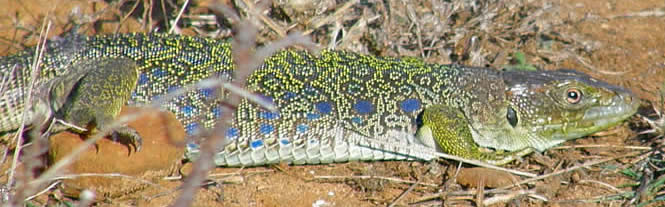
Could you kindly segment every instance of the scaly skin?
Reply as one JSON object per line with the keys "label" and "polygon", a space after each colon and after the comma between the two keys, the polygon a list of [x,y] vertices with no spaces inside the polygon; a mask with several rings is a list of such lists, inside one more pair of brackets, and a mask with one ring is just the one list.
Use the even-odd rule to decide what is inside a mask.
{"label": "scaly skin", "polygon": [[[83,131],[73,128],[72,130],[88,135],[94,133],[97,126],[105,126],[110,123],[127,101],[135,85],[138,74],[134,61],[124,58],[116,58],[114,59],[87,59],[75,62],[84,64],[70,64],[62,67],[67,71],[69,75],[48,79],[44,79],[34,86],[18,87],[21,83],[29,83],[29,79],[19,79],[26,74],[30,74],[31,70],[22,70],[20,65],[13,64],[10,71],[4,71],[5,85],[0,86],[3,96],[2,104],[8,107],[2,110],[3,119],[0,126],[5,127],[17,127],[23,122],[30,126],[34,125],[48,127],[47,123],[53,116],[76,126],[84,126]],[[134,147],[138,152],[142,143],[141,138],[136,131],[128,127],[124,126],[113,130],[111,135],[116,139]],[[50,129],[51,134],[70,129],[69,126],[55,124]],[[29,87],[33,87],[31,95],[31,104],[26,104],[28,99],[27,95]],[[26,110],[27,105],[31,105],[30,109]],[[1,131],[3,133],[15,130]]]}
{"label": "scaly skin", "polygon": [[[115,58],[111,59],[96,59],[79,61],[85,64],[75,64],[78,65],[87,65],[94,68],[89,69],[83,73],[86,75],[73,83],[77,84],[69,91],[67,96],[62,96],[62,92],[54,93],[67,98],[60,107],[51,107],[57,112],[54,116],[76,126],[82,126],[86,127],[86,131],[78,131],[76,132],[88,135],[95,133],[98,128],[101,129],[110,124],[119,113],[129,98],[137,84],[138,72],[135,62],[126,58]],[[122,126],[114,129],[111,133],[112,138],[128,145],[132,145],[138,152],[141,148],[142,140],[137,131],[127,126]],[[68,127],[61,125],[54,125],[57,127],[50,132],[55,133],[68,129]],[[54,80],[60,80],[61,78],[51,79]]]}
{"label": "scaly skin", "polygon": [[[591,78],[583,74],[569,71],[501,71],[484,68],[430,64],[414,58],[377,57],[341,51],[326,50],[316,57],[306,52],[287,50],[268,58],[262,66],[249,77],[248,89],[263,95],[277,106],[279,112],[268,112],[244,99],[235,113],[236,118],[226,135],[230,143],[217,153],[216,164],[225,166],[256,165],[278,162],[299,164],[359,160],[408,159],[433,159],[431,152],[438,150],[464,157],[501,165],[532,149],[544,150],[563,141],[580,137],[615,125],[635,112],[638,101],[626,90]],[[89,37],[73,36],[51,43],[43,60],[40,83],[70,75],[68,64],[87,64],[99,60],[131,59],[137,67],[118,67],[127,74],[138,71],[138,81],[128,101],[130,105],[145,104],[173,90],[208,77],[228,79],[234,67],[227,42],[201,38],[160,34],[125,34]],[[225,96],[212,89],[199,89],[171,100],[162,107],[175,113],[191,136],[200,129],[213,127],[220,114],[227,112],[220,105]],[[71,121],[81,116],[104,120],[115,115],[113,107],[92,108],[81,105],[82,100],[92,100],[91,106],[108,99],[98,98],[93,94],[103,94],[105,90],[90,92],[76,86],[72,89],[88,99],[68,98],[62,107],[52,107],[64,121]],[[33,55],[28,51],[0,59],[0,71],[5,75],[14,64],[25,71]],[[18,128],[12,120],[16,115],[5,109],[21,104],[0,101],[0,115],[8,115],[9,119],[0,119],[0,132],[9,132]],[[122,79],[113,82],[102,75],[83,76],[78,82],[94,86],[131,80]],[[12,78],[11,89],[24,89],[23,82],[29,82],[27,77]],[[480,147],[514,151],[506,156],[481,151]],[[198,150],[196,144],[191,144],[186,154],[187,158],[196,158]],[[83,106],[81,112],[67,113],[75,106]],[[54,49],[59,45],[70,45],[63,49]],[[128,95],[123,92],[112,92],[119,96]],[[104,128],[98,124],[92,128]]]}

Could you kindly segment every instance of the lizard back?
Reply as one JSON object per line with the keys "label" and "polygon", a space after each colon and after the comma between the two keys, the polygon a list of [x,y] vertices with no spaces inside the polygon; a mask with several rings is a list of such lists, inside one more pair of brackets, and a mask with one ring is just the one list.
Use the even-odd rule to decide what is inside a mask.
{"label": "lizard back", "polygon": [[[315,56],[304,51],[286,50],[268,58],[262,66],[249,77],[248,89],[263,95],[277,106],[279,112],[271,112],[260,109],[257,105],[244,101],[237,111],[235,125],[228,130],[227,137],[233,142],[217,155],[217,165],[259,165],[267,163],[284,162],[299,164],[327,163],[354,160],[368,160],[431,159],[436,148],[436,144],[423,142],[414,136],[418,128],[419,115],[427,105],[440,104],[462,108],[475,99],[478,104],[486,105],[478,108],[493,108],[488,105],[506,103],[502,95],[503,83],[499,72],[490,69],[430,64],[414,58],[399,58],[368,56],[350,52],[326,50]],[[486,90],[471,90],[474,85],[493,85],[493,87],[478,87]]]}
{"label": "lizard back", "polygon": [[[303,51],[283,50],[267,59],[248,79],[248,89],[262,95],[277,106],[278,112],[269,112],[244,99],[235,112],[223,108],[222,103],[226,97],[223,92],[208,88],[197,89],[167,100],[161,107],[174,113],[192,136],[199,130],[213,127],[222,113],[235,113],[235,119],[225,135],[229,143],[215,156],[216,165],[244,166],[280,162],[300,164],[355,160],[418,159],[431,160],[433,152],[442,149],[465,156],[476,156],[444,146],[426,133],[424,137],[415,134],[421,125],[420,114],[429,106],[435,105],[449,108],[464,120],[452,130],[468,128],[473,136],[450,142],[460,149],[466,149],[475,145],[511,151],[526,148],[545,149],[569,139],[576,138],[615,125],[635,112],[639,102],[629,92],[582,74],[568,71],[502,72],[494,69],[432,64],[413,58],[379,57],[348,52],[327,50],[316,56]],[[210,77],[229,80],[235,67],[231,57],[230,45],[227,41],[196,37],[155,33],[105,35],[86,37],[74,33],[47,43],[40,65],[40,75],[34,84],[39,85],[63,76],[72,76],[65,65],[86,64],[85,60],[103,58],[121,58],[133,60],[138,68],[139,78],[127,104],[134,105],[148,104],[176,90]],[[16,130],[26,104],[25,95],[31,80],[28,72],[35,53],[32,48],[0,60],[0,73],[5,80],[2,98],[0,102],[0,132]],[[187,148],[186,157],[196,159],[199,145],[192,143]],[[521,80],[521,76],[538,81]]]}

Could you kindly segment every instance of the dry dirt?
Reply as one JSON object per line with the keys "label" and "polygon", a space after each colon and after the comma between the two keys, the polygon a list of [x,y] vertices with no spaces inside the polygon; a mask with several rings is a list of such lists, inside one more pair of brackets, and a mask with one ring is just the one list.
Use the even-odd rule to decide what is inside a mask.
{"label": "dry dirt", "polygon": [[[276,1],[265,20],[249,14],[241,1],[223,1],[236,3],[235,11],[259,24],[259,42],[266,43],[294,30],[305,31],[322,46],[378,55],[421,57],[430,62],[443,63],[457,62],[469,65],[499,67],[509,64],[508,54],[518,50],[525,54],[528,62],[545,69],[572,68],[631,90],[644,100],[644,106],[661,101],[657,92],[665,85],[665,2],[661,0],[615,0],[503,1],[488,3],[470,3],[455,7],[439,1],[362,1],[351,3],[330,0],[312,1]],[[626,124],[596,135],[567,142],[561,147],[525,157],[522,161],[504,167],[537,174],[546,174],[597,160],[640,152],[644,153],[608,161],[556,175],[515,187],[479,196],[478,182],[485,184],[483,190],[526,178],[461,165],[467,171],[455,178],[458,162],[442,161],[432,163],[412,162],[357,162],[322,165],[296,166],[281,165],[250,168],[217,168],[211,172],[211,183],[200,189],[193,206],[384,206],[394,203],[398,206],[425,205],[479,206],[478,201],[490,198],[507,198],[494,206],[608,206],[631,205],[651,199],[662,199],[662,191],[630,202],[640,180],[620,172],[627,169],[640,173],[639,164],[644,163],[646,150],[629,146],[647,147],[659,142],[651,137],[635,135],[645,125],[637,117]],[[79,31],[88,34],[123,32],[168,31],[164,19],[173,20],[184,1],[100,1],[0,0],[0,55],[8,55],[35,45],[44,22],[51,21],[49,36],[56,36],[71,28],[73,21],[82,22]],[[152,178],[144,178],[154,184],[129,190],[115,194],[96,203],[101,206],[165,206],[179,196],[178,186],[183,183],[178,179],[164,180],[164,173],[154,173]],[[192,1],[180,21],[177,33],[223,38],[230,36],[229,21],[215,15],[205,7],[213,1]],[[67,202],[61,186],[29,201],[37,206],[49,201]],[[1,169],[6,170],[11,161],[11,156],[4,161]],[[143,6],[142,2],[153,2],[153,7]],[[184,164],[184,173],[192,166]],[[162,5],[158,2],[174,2]]]}

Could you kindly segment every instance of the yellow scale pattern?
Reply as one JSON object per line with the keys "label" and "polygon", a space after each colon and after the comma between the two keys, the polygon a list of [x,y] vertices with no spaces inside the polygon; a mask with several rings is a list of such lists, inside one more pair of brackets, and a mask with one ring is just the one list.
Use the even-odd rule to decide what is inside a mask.
{"label": "yellow scale pattern", "polygon": [[[234,139],[237,145],[248,149],[265,140],[287,139],[294,142],[298,136],[301,140],[331,136],[330,130],[338,126],[364,136],[380,137],[392,130],[401,131],[413,134],[417,116],[423,106],[434,103],[455,91],[447,88],[460,73],[445,66],[427,64],[415,58],[400,59],[369,56],[339,51],[325,51],[317,58],[306,52],[285,50],[268,59],[261,69],[250,77],[249,88],[275,101],[280,111],[273,114],[244,101],[237,112],[234,125],[227,133],[228,137]],[[152,34],[126,34],[91,36],[71,34],[47,44],[46,54],[42,59],[42,82],[68,73],[66,65],[86,59],[111,58],[125,57],[135,61],[140,73],[137,86],[129,101],[129,105],[146,104],[182,87],[209,77],[228,79],[234,67],[231,58],[230,44],[226,41],[195,37],[156,33]],[[175,113],[177,118],[185,125],[189,134],[196,134],[197,129],[213,127],[223,110],[220,106],[224,96],[220,91],[208,89],[200,89],[169,100],[162,107]],[[11,64],[27,67],[32,59],[34,50],[28,50],[0,59],[0,68]],[[30,76],[23,75],[24,81],[29,82]]]}
{"label": "yellow scale pattern", "polygon": [[[138,84],[131,97],[129,104],[146,104],[170,92],[208,77],[215,76],[228,79],[230,71],[234,68],[231,63],[230,44],[225,41],[195,37],[163,34],[126,34],[93,36],[89,37],[71,33],[62,38],[47,42],[46,52],[41,61],[41,75],[37,83],[44,82],[59,76],[63,76],[68,74],[66,65],[77,64],[82,60],[104,58],[115,58],[122,57],[134,60],[139,67],[140,74]],[[186,125],[189,134],[202,127],[213,127],[214,120],[219,112],[219,98],[214,90],[206,89],[189,92],[172,100],[167,100],[167,104],[163,107],[175,113],[178,119]],[[29,49],[22,52],[0,59],[0,72],[4,75],[9,73],[13,67],[17,66],[17,72],[25,72],[33,60],[34,49]],[[13,107],[0,106],[4,109],[12,109],[21,110],[24,106],[18,100],[4,104],[17,105]],[[30,75],[19,74],[13,76],[23,79],[12,81],[30,83]],[[6,131],[15,126],[2,127],[0,131]]]}
{"label": "yellow scale pattern", "polygon": [[[385,154],[383,149],[360,149],[353,145],[360,144],[365,140],[352,140],[351,137],[370,138],[385,142],[403,142],[409,146],[425,147],[413,139],[418,123],[418,115],[426,105],[441,103],[456,107],[471,99],[470,93],[465,93],[454,83],[463,77],[459,75],[466,69],[454,66],[428,64],[413,58],[400,59],[396,58],[370,56],[347,52],[326,50],[317,56],[301,51],[288,51],[281,52],[266,60],[263,66],[249,77],[248,86],[251,90],[264,95],[266,99],[275,103],[279,111],[275,113],[264,111],[254,104],[244,101],[237,111],[235,124],[226,135],[234,142],[218,154],[217,165],[259,165],[275,161],[281,161],[297,163],[314,163],[363,159],[371,160],[384,159],[409,159],[409,157],[392,156]],[[324,154],[327,146],[331,152],[327,159]],[[354,151],[365,151],[354,157]],[[298,160],[297,155],[308,154]],[[366,145],[373,145],[367,141]]]}
{"label": "yellow scale pattern", "polygon": [[[469,144],[511,150],[533,147],[542,150],[569,139],[576,138],[612,126],[634,113],[638,104],[629,92],[579,73],[569,70],[541,72],[510,71],[505,72],[484,68],[429,64],[415,58],[378,57],[347,52],[326,50],[316,57],[304,51],[284,50],[269,58],[248,80],[248,88],[275,103],[279,111],[270,113],[244,99],[236,112],[233,124],[225,134],[231,143],[221,149],[214,162],[219,165],[260,165],[282,161],[296,164],[337,162],[351,160],[410,159],[431,159],[431,153],[436,147],[427,131],[416,131],[431,129],[435,133],[444,135],[462,128],[473,127],[472,135],[433,138],[448,140],[442,146],[452,153],[479,159],[486,159],[480,151],[459,152],[446,145]],[[138,67],[139,77],[128,104],[133,105],[148,104],[190,84],[209,78],[229,80],[235,67],[231,58],[230,45],[227,41],[157,33],[105,35],[88,37],[74,34],[49,42],[41,64],[41,76],[38,84],[64,76],[73,78],[71,64],[91,64],[90,60],[131,59]],[[28,71],[34,55],[34,49],[29,49],[11,56],[0,58],[0,76],[9,78],[9,88],[0,101],[0,133],[18,129],[30,78]],[[212,128],[224,111],[221,106],[225,96],[222,91],[204,88],[191,91],[165,101],[162,107],[173,112],[185,126],[188,134],[195,135],[199,129]],[[433,118],[464,116],[466,120],[450,131],[441,132],[436,123],[423,123],[421,115],[424,109],[434,105],[445,108],[446,114],[433,114]],[[578,90],[589,97],[579,104],[567,105],[569,90]],[[188,145],[186,157],[196,159],[198,147],[195,143]],[[591,112],[593,116],[585,121],[586,112]],[[99,110],[112,110],[101,106]],[[114,94],[120,97],[127,94]]]}

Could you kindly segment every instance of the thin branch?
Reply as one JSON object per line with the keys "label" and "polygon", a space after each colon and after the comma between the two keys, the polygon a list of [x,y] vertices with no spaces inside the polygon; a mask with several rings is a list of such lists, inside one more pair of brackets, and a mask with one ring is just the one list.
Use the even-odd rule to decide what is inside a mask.
{"label": "thin branch", "polygon": [[581,168],[585,168],[591,166],[606,162],[622,158],[634,156],[639,154],[641,153],[635,152],[631,153],[617,156],[598,160],[586,162],[586,163],[565,169],[546,174],[540,176],[527,179],[521,181],[510,185],[498,188],[496,189],[506,189],[510,188],[524,184],[547,178],[558,175],[576,170]]}
{"label": "thin branch", "polygon": [[169,29],[168,33],[173,33],[173,32],[177,26],[177,24],[184,12],[186,7],[189,5],[189,0],[186,0],[182,6],[179,12],[171,26],[170,31]]}
{"label": "thin branch", "polygon": [[385,180],[400,183],[418,184],[419,185],[431,187],[437,187],[439,186],[435,184],[423,183],[417,181],[413,181],[405,180],[397,178],[380,176],[314,176],[314,179],[374,179]]}

